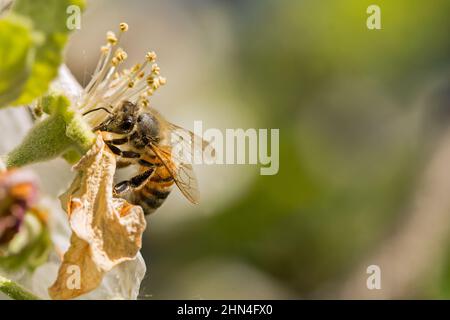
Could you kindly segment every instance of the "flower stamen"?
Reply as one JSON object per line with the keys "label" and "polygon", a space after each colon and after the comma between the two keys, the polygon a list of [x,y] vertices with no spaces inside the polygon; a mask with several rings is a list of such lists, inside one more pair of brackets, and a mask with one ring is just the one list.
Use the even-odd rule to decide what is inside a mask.
{"label": "flower stamen", "polygon": [[[121,105],[125,99],[134,103],[142,103],[143,106],[148,107],[149,105],[148,97],[152,96],[155,90],[167,83],[166,79],[160,76],[161,68],[156,64],[157,54],[153,51],[147,52],[142,63],[138,63],[128,69],[121,69],[121,66],[128,56],[124,50],[119,47],[121,35],[129,29],[127,23],[121,23],[119,26],[120,33],[117,35],[109,30],[106,37],[107,41],[106,45],[102,46],[100,58],[92,78],[86,87],[78,105],[79,111],[84,114],[89,124],[94,127],[101,123],[104,119],[106,113],[87,113],[91,110],[98,108],[104,108],[112,112]],[[150,65],[148,72],[145,69]]]}

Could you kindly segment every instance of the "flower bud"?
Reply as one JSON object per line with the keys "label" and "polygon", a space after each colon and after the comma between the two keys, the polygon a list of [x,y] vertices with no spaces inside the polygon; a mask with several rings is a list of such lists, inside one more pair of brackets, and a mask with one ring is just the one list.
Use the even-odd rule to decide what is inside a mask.
{"label": "flower bud", "polygon": [[37,178],[30,171],[24,170],[13,169],[5,172],[0,172],[0,245],[8,243],[19,230],[25,215],[29,208],[35,204],[37,200]]}

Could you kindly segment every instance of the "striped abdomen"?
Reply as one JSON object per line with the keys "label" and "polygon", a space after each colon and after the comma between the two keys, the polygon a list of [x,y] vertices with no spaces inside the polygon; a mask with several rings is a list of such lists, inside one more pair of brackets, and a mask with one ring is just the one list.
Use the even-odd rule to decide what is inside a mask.
{"label": "striped abdomen", "polygon": [[[152,156],[145,156],[143,159],[154,166],[154,170],[147,182],[140,188],[133,191],[131,197],[131,202],[142,207],[146,215],[152,213],[162,205],[169,194],[175,181],[174,180],[167,169],[158,157]],[[141,173],[149,169],[148,167],[141,167]]]}

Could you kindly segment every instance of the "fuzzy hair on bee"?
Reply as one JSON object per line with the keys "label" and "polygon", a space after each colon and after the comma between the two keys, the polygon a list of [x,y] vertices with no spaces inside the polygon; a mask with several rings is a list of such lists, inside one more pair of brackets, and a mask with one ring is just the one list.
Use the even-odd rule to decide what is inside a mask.
{"label": "fuzzy hair on bee", "polygon": [[[94,131],[99,131],[107,138],[105,142],[118,159],[118,167],[122,168],[131,165],[137,165],[139,169],[136,175],[115,185],[114,192],[116,196],[125,198],[132,203],[141,206],[147,214],[151,213],[161,206],[170,194],[173,185],[176,184],[180,190],[188,200],[195,204],[199,201],[198,184],[191,164],[183,159],[178,159],[172,153],[171,134],[179,134],[181,130],[194,138],[194,134],[165,120],[160,113],[155,110],[140,104],[127,101],[123,101],[119,108],[108,116],[101,124],[94,128]],[[184,142],[191,145],[191,141]],[[207,144],[202,141],[203,146]]]}
{"label": "fuzzy hair on bee", "polygon": [[[167,83],[167,79],[160,75],[161,69],[156,63],[157,55],[152,51],[146,53],[143,61],[125,69],[121,68],[128,55],[120,46],[120,39],[128,29],[127,24],[121,24],[118,37],[114,32],[107,32],[106,43],[101,49],[99,61],[90,81],[84,89],[82,97],[77,104],[80,112],[95,132],[99,132],[107,145],[117,158],[117,168],[121,168],[136,165],[138,169],[134,176],[115,185],[114,192],[116,196],[124,198],[133,204],[140,205],[147,214],[159,208],[168,196],[174,183],[190,202],[198,204],[199,198],[198,184],[191,163],[193,150],[203,150],[210,145],[190,132],[165,120],[156,110],[150,107],[149,99],[159,88]],[[177,155],[175,147],[182,147],[190,155],[185,159],[186,155]],[[192,139],[171,139],[174,137],[189,137]],[[199,146],[194,142],[200,142]]]}

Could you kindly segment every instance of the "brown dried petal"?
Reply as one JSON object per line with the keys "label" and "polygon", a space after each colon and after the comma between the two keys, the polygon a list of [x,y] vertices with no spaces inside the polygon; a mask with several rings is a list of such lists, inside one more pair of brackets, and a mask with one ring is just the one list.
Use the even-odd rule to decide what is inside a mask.
{"label": "brown dried petal", "polygon": [[[70,246],[64,257],[63,262],[58,273],[58,278],[48,292],[53,299],[70,299],[95,289],[100,283],[104,274],[115,266],[125,261],[134,260],[141,247],[142,234],[146,226],[143,210],[138,206],[134,206],[121,199],[113,198],[112,192],[116,161],[114,156],[99,135],[95,144],[74,168],[79,172],[67,193],[60,198],[67,206],[70,226],[73,232]],[[74,277],[77,269],[79,271],[80,281],[76,282]]]}

